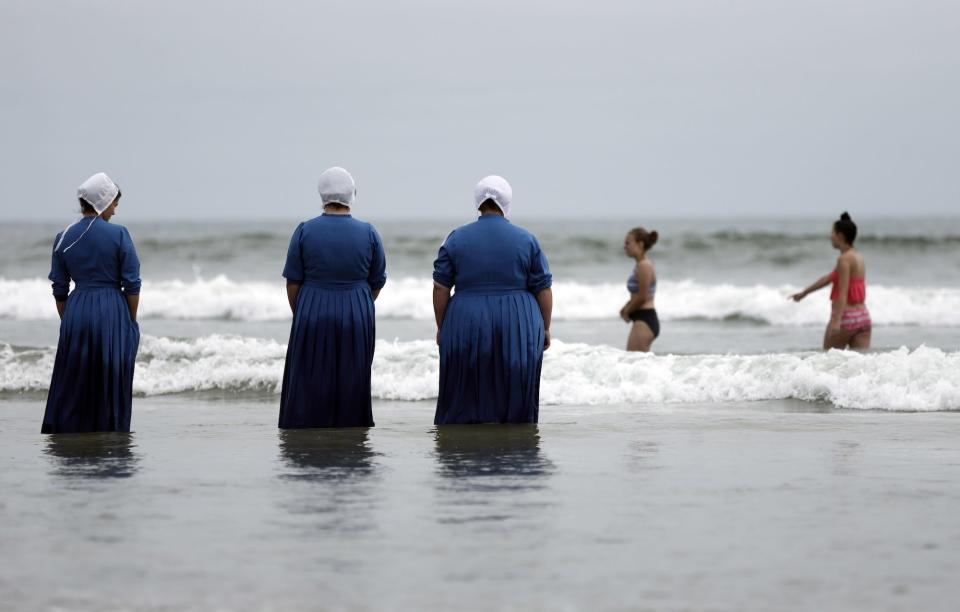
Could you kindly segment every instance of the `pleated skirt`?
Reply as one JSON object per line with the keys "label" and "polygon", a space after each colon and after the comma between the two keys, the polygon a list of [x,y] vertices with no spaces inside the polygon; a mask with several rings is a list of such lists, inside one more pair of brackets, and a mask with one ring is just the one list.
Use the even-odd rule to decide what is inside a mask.
{"label": "pleated skirt", "polygon": [[134,367],[140,339],[139,325],[131,319],[125,296],[117,287],[93,288],[77,288],[69,296],[61,323],[58,345],[42,428],[42,433],[73,433],[107,431],[130,432]]}
{"label": "pleated skirt", "polygon": [[298,295],[287,352],[282,386],[279,428],[373,426],[371,394],[371,371],[375,342],[375,310],[370,288],[365,284],[361,287],[341,289],[302,285]]}
{"label": "pleated skirt", "polygon": [[536,299],[531,293],[523,291],[490,295],[456,293],[449,303],[440,332],[440,379],[435,424],[506,423],[536,423],[538,419],[539,388],[544,344],[544,324]]}

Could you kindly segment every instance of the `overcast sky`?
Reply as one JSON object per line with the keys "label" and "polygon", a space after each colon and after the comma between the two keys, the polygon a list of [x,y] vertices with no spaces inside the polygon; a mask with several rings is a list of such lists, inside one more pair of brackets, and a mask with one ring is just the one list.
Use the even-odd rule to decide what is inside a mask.
{"label": "overcast sky", "polygon": [[486,0],[478,1],[264,1],[0,0],[0,168],[4,218],[64,220],[76,211],[75,186],[100,169],[115,178],[124,191],[123,218],[306,218],[320,211],[315,179],[329,165],[343,165],[357,177],[360,198],[354,212],[359,218],[469,216],[472,186],[485,174],[500,173],[513,184],[516,216],[835,216],[843,208],[859,215],[960,214],[960,1],[631,1]]}

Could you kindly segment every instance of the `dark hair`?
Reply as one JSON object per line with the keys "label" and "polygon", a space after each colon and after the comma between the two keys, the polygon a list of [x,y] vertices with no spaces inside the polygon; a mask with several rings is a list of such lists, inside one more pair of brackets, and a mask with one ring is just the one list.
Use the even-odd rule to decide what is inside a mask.
{"label": "dark hair", "polygon": [[840,216],[839,220],[835,221],[833,228],[835,232],[843,235],[847,242],[852,246],[857,236],[857,227],[849,214],[845,211]]}
{"label": "dark hair", "polygon": [[637,227],[630,230],[629,234],[634,238],[634,240],[643,244],[645,251],[649,250],[657,243],[659,235],[657,231],[648,231],[642,227]]}
{"label": "dark hair", "polygon": [[484,200],[478,208],[478,210],[481,214],[487,212],[500,213],[502,214],[503,212],[500,206],[493,199],[489,199]]}
{"label": "dark hair", "polygon": [[[82,198],[78,198],[81,210],[81,213],[88,214],[86,213],[94,214],[98,214],[94,207]],[[118,191],[117,195],[111,203],[118,201],[121,197],[122,193],[118,185]]]}

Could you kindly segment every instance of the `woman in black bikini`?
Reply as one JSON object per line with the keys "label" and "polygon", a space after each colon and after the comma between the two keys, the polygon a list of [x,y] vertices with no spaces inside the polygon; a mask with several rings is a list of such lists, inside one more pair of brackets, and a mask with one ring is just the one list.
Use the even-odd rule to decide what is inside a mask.
{"label": "woman in black bikini", "polygon": [[632,324],[627,343],[627,351],[649,351],[653,341],[659,336],[660,328],[654,302],[657,281],[654,266],[647,257],[647,253],[658,240],[658,232],[638,227],[629,231],[624,242],[624,253],[636,260],[636,267],[627,280],[627,287],[631,296],[619,313],[624,321]]}

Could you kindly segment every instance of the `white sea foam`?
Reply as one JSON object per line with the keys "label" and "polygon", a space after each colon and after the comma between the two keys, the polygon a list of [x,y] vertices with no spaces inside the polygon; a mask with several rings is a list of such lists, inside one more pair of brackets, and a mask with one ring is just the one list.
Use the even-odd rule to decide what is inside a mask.
{"label": "white sea foam", "polygon": [[[747,355],[701,355],[681,356],[628,353],[611,347],[557,342],[545,355],[541,388],[541,405],[597,406],[602,405],[637,406],[662,404],[715,403],[786,399],[827,402],[842,408],[924,411],[960,410],[960,354],[925,347],[867,354],[839,351],[787,354]],[[215,335],[188,340],[143,336],[133,388],[139,396],[210,390],[279,393],[286,347],[272,340]],[[373,396],[380,399],[427,400],[437,396],[438,366],[437,348],[432,341],[393,342],[378,340],[373,368]],[[0,345],[0,391],[44,391],[49,384],[54,348],[28,349]]]}
{"label": "white sea foam", "polygon": [[[830,313],[826,290],[798,304],[788,300],[788,296],[799,289],[792,286],[705,284],[691,281],[671,282],[660,283],[657,299],[658,312],[662,320],[700,319],[719,320],[738,318],[779,326],[823,325]],[[223,276],[207,279],[144,282],[139,315],[147,319],[212,319],[246,321],[288,320],[290,315],[282,283],[235,281]],[[960,327],[960,288],[905,288],[870,285],[868,301],[874,324]],[[622,285],[609,283],[587,284],[572,282],[558,282],[554,284],[555,304],[554,318],[560,320],[594,320],[614,318],[628,295]],[[0,318],[19,320],[54,319],[57,312],[50,306],[50,284],[43,280],[0,280]],[[377,301],[377,316],[383,318],[433,319],[430,279],[391,279]]]}

